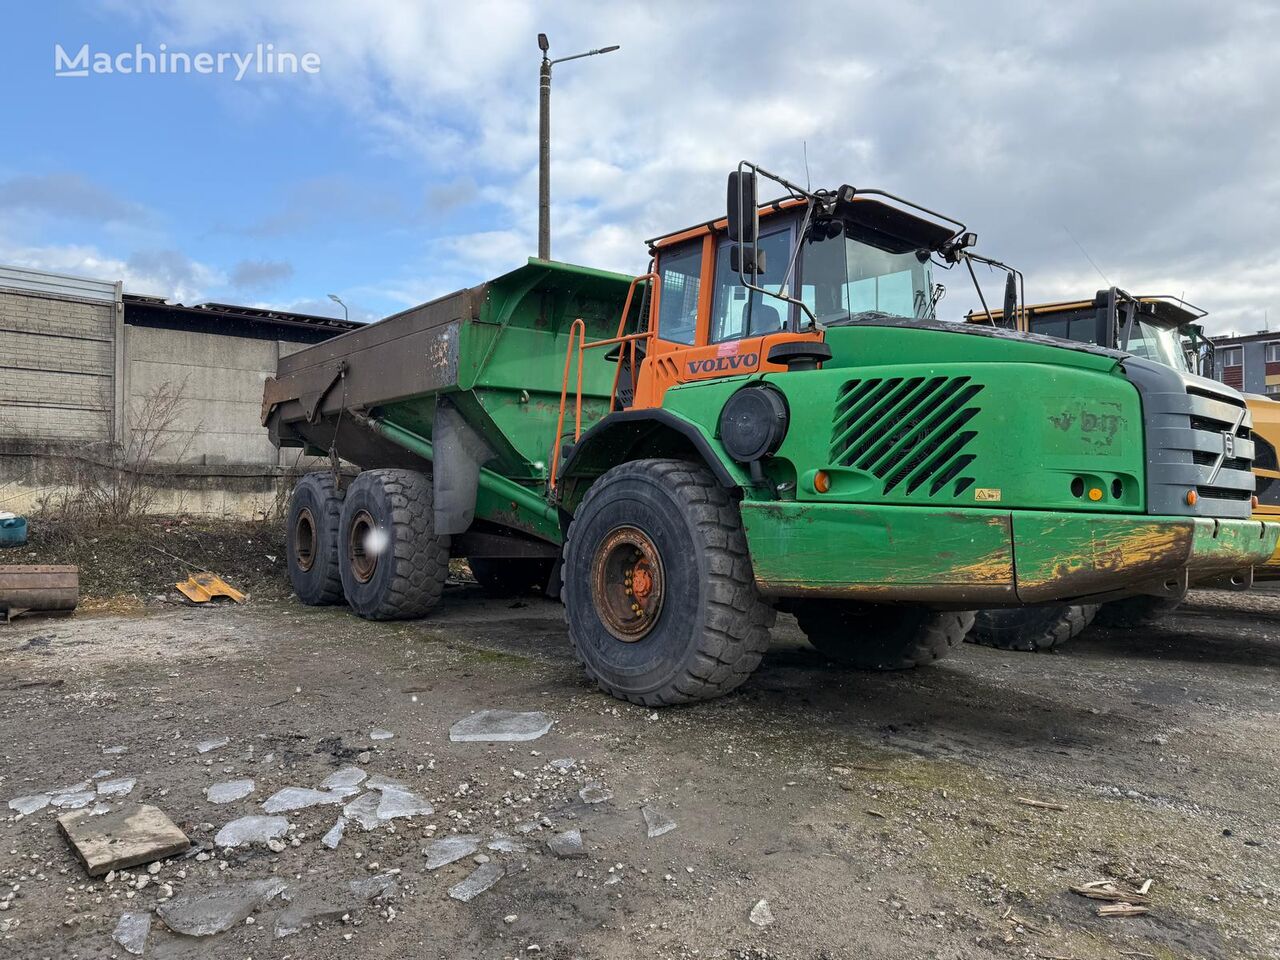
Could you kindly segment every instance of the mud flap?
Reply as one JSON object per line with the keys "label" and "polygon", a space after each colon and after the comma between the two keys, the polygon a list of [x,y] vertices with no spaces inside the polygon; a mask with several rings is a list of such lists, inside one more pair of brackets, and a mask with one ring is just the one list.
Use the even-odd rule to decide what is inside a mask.
{"label": "mud flap", "polygon": [[433,459],[432,464],[435,535],[455,535],[463,533],[469,528],[475,516],[479,473],[482,466],[497,455],[450,401],[442,397],[437,402],[432,431]]}

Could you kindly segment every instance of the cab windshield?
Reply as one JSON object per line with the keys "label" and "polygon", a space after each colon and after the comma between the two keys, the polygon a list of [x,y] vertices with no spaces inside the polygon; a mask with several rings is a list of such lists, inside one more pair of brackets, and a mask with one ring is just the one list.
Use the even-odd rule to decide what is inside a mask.
{"label": "cab windshield", "polygon": [[1184,349],[1182,335],[1177,327],[1159,325],[1135,318],[1128,342],[1124,347],[1129,353],[1157,362],[1181,371],[1194,373],[1187,353]]}
{"label": "cab windshield", "polygon": [[809,238],[804,243],[798,296],[809,308],[820,323],[830,325],[853,320],[861,313],[876,312],[912,318],[933,318],[931,273],[928,258],[923,263],[914,253],[892,254],[839,234],[833,237]]}

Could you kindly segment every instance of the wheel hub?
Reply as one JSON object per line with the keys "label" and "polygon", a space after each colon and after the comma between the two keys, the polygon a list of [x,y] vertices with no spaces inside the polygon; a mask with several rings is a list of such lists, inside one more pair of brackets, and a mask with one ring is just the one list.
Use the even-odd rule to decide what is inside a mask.
{"label": "wheel hub", "polygon": [[652,630],[661,610],[664,595],[661,557],[651,538],[641,529],[623,525],[609,533],[597,548],[593,562],[592,585],[594,605],[604,626],[615,638],[628,643],[639,641]]}
{"label": "wheel hub", "polygon": [[303,508],[299,512],[295,522],[294,533],[294,552],[297,565],[299,569],[305,572],[312,568],[317,550],[317,534],[314,518],[309,508]]}
{"label": "wheel hub", "polygon": [[348,557],[353,575],[361,583],[369,582],[377,568],[379,551],[372,549],[373,545],[370,541],[375,535],[377,527],[373,517],[365,510],[360,510],[353,519],[348,544]]}

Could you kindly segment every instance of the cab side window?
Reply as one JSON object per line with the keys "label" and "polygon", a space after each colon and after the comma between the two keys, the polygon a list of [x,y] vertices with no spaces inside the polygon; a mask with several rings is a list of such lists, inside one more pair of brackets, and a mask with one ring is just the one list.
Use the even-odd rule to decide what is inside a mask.
{"label": "cab side window", "polygon": [[[743,287],[739,273],[730,267],[730,244],[727,240],[719,246],[716,259],[716,284],[712,315],[711,341],[717,342],[771,334],[785,329],[791,305],[779,298]],[[759,249],[764,254],[766,269],[755,277],[755,284],[765,289],[781,292],[780,285],[786,270],[791,252],[791,232],[789,228],[760,236]]]}
{"label": "cab side window", "polygon": [[698,302],[701,282],[702,245],[700,241],[661,255],[660,262],[660,286],[658,337],[664,341],[692,345],[696,340]]}

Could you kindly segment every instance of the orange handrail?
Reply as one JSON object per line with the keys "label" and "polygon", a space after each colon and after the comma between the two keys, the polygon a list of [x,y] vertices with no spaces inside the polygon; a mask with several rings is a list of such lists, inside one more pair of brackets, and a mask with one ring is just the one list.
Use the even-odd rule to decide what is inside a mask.
{"label": "orange handrail", "polygon": [[[585,350],[619,344],[629,346],[631,368],[635,369],[636,345],[639,341],[653,338],[653,330],[627,335],[623,334],[637,284],[644,280],[657,280],[657,274],[648,273],[636,277],[631,281],[618,326],[617,333],[614,337],[590,342],[586,342],[586,324],[581,318],[575,319],[570,329],[563,375],[556,434],[554,440],[549,486],[552,491],[556,489],[567,402],[569,375],[573,358],[575,339],[577,343],[577,368],[575,410],[574,443],[581,437],[583,360]],[[614,412],[618,385],[622,370],[623,358],[621,349],[610,392],[609,412]]]}

